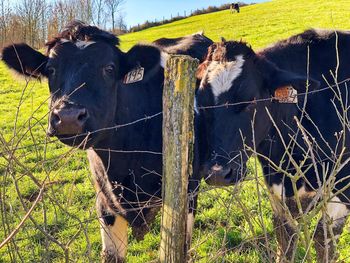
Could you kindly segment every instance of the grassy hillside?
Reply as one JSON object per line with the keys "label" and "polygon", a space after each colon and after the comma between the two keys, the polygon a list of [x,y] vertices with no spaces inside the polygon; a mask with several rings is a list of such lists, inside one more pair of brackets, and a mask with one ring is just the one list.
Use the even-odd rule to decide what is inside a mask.
{"label": "grassy hillside", "polygon": [[[48,88],[46,82],[31,81],[27,82],[14,77],[4,65],[0,63],[0,238],[0,242],[15,228],[40,193],[40,188],[33,181],[33,177],[47,185],[41,201],[9,246],[0,249],[0,262],[98,262],[101,245],[98,224],[94,207],[95,203],[95,196],[85,153],[71,149],[52,139],[46,137]],[[261,173],[254,160],[250,161],[248,180],[239,186],[220,189],[211,189],[205,186],[201,192],[191,254],[194,262],[268,262],[272,255],[270,249],[276,248],[272,223],[272,215],[266,192],[261,179]],[[221,35],[228,39],[244,39],[257,49],[310,27],[325,28],[350,29],[350,1],[344,0],[323,1],[317,0],[301,1],[278,0],[242,8],[240,14],[230,14],[229,10],[194,17],[135,33],[121,36],[122,47],[125,51],[137,42],[151,41],[161,37],[176,37],[204,30],[207,36],[217,41]],[[140,242],[130,239],[128,262],[147,262],[157,257],[159,245],[159,216],[148,235]],[[340,250],[342,258],[347,258],[350,252],[350,237],[345,233],[341,237]],[[302,262],[305,252],[303,248],[298,249],[298,262]]]}
{"label": "grassy hillside", "polygon": [[277,0],[269,2],[248,6],[242,8],[240,13],[231,14],[229,10],[196,16],[168,24],[152,28],[138,32],[121,36],[122,48],[128,49],[137,42],[142,41],[149,42],[161,37],[176,37],[204,30],[205,34],[216,42],[222,36],[228,39],[243,39],[249,43],[255,48],[261,48],[276,41],[287,37],[293,34],[298,33],[308,28],[350,29],[350,22],[349,18],[350,8],[350,1],[346,0],[310,0],[306,1],[284,0]]}

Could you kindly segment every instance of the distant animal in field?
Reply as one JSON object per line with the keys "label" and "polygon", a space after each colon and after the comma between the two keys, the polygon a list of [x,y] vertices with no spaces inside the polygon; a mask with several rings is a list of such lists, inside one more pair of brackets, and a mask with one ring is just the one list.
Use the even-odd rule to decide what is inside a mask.
{"label": "distant animal in field", "polygon": [[231,3],[230,8],[231,13],[235,13],[233,12],[237,11],[235,12],[240,13],[240,8],[238,3]]}

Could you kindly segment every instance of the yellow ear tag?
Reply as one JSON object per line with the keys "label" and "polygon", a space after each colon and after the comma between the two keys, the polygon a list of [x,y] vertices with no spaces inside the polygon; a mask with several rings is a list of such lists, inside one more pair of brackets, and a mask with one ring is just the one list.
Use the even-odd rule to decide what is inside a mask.
{"label": "yellow ear tag", "polygon": [[284,86],[276,89],[273,97],[281,103],[297,103],[298,101],[298,95],[297,90],[292,87],[293,86]]}

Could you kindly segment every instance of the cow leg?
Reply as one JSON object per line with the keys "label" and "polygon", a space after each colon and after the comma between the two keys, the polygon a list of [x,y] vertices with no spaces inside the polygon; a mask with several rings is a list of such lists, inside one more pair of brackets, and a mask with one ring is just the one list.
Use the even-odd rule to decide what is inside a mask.
{"label": "cow leg", "polygon": [[[188,205],[188,210],[186,226],[186,244],[185,251],[189,251],[191,247],[193,232],[195,216],[195,212],[197,207],[197,201],[198,193],[197,191],[194,193],[190,192],[188,198],[189,198]],[[192,189],[196,189],[198,188],[194,188]]]}
{"label": "cow leg", "polygon": [[186,251],[188,251],[190,249],[192,241],[193,230],[194,224],[194,214],[195,213],[191,212],[187,214],[186,235]]}
{"label": "cow leg", "polygon": [[279,245],[277,253],[277,262],[292,262],[294,257],[297,241],[297,237],[295,227],[291,224],[289,222],[286,218],[279,214],[275,214],[273,220],[274,227],[278,244]]}
{"label": "cow leg", "polygon": [[198,181],[194,181],[196,182],[190,182],[189,187],[190,189],[194,189],[194,192],[190,191],[188,195],[188,210],[186,226],[186,241],[184,249],[185,249],[186,257],[187,258],[186,262],[193,262],[193,261],[192,257],[194,252],[191,248],[194,225],[194,222],[196,213],[197,205],[198,192],[199,186]]}
{"label": "cow leg", "polygon": [[101,235],[102,241],[102,250],[101,257],[103,263],[120,263],[125,262],[126,253],[127,251],[128,237],[127,233],[128,227],[128,223],[123,217],[119,215],[115,215],[111,213],[99,202],[97,204],[100,226]]}
{"label": "cow leg", "polygon": [[294,224],[291,219],[287,218],[286,214],[289,214],[288,208],[285,202],[286,201],[284,195],[282,185],[273,185],[270,189],[271,193],[270,198],[271,203],[274,214],[273,219],[273,223],[278,244],[277,256],[276,257],[276,262],[292,262],[294,257],[298,238],[296,232],[296,228]]}
{"label": "cow leg", "polygon": [[338,255],[336,249],[336,245],[345,225],[347,217],[350,211],[344,203],[342,203],[338,197],[334,197],[327,205],[326,210],[326,214],[323,215],[317,226],[316,231],[314,238],[315,243],[315,247],[317,255],[317,262],[321,263],[332,262],[336,262]]}

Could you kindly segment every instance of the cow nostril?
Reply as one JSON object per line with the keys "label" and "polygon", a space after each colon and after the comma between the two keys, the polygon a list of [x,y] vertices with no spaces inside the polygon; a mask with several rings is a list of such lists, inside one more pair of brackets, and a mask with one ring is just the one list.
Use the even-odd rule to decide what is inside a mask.
{"label": "cow nostril", "polygon": [[225,176],[224,177],[225,180],[227,180],[231,179],[232,173],[232,169],[228,169],[228,170]]}
{"label": "cow nostril", "polygon": [[79,134],[83,132],[84,127],[85,123],[88,118],[88,113],[87,109],[81,107],[77,107],[73,105],[63,106],[57,109],[54,109],[52,113],[50,123],[50,127],[52,131],[55,130],[54,135],[64,135]]}
{"label": "cow nostril", "polygon": [[59,123],[61,120],[59,114],[58,115],[57,111],[54,111],[51,117],[52,122],[55,124]]}
{"label": "cow nostril", "polygon": [[87,111],[86,109],[82,109],[78,116],[78,118],[77,118],[79,122],[84,122],[87,118]]}

